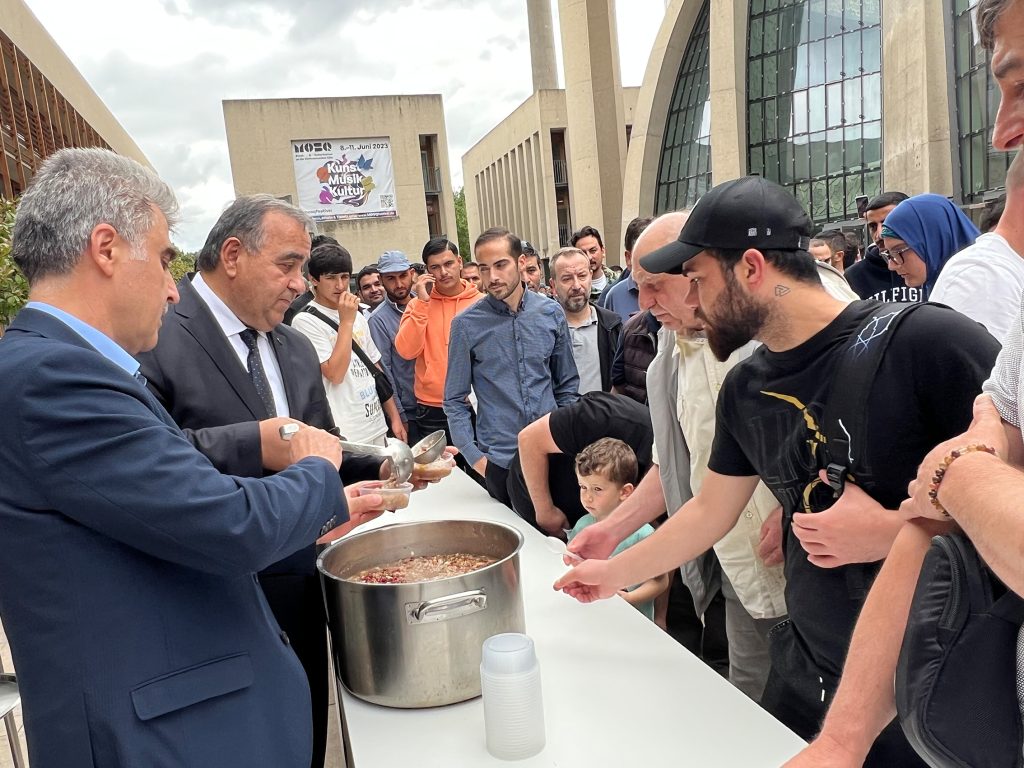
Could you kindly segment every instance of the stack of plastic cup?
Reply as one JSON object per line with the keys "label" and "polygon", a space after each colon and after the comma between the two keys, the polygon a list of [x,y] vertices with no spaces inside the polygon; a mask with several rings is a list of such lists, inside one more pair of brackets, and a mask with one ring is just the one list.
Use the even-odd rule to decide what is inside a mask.
{"label": "stack of plastic cup", "polygon": [[508,760],[523,759],[538,754],[546,746],[540,671],[532,638],[520,633],[506,633],[490,637],[483,643],[481,669],[481,686],[483,700],[487,749],[496,758]]}

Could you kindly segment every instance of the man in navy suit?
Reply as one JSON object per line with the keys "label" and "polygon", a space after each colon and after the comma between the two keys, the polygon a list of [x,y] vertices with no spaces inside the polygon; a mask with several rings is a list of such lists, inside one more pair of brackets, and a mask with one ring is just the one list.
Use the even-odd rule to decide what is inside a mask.
{"label": "man in navy suit", "polygon": [[[288,443],[279,437],[279,426],[293,419],[327,431],[336,427],[325,393],[318,356],[306,336],[281,323],[284,312],[305,286],[300,267],[309,256],[311,220],[302,210],[268,195],[241,196],[227,207],[211,230],[197,260],[198,275],[178,282],[180,301],[167,312],[156,347],[138,357],[150,389],[188,438],[224,473],[257,478],[288,466]],[[329,674],[325,609],[311,545],[260,572],[259,580],[273,612],[307,673],[312,698],[313,744],[311,768],[322,768],[326,746]],[[380,478],[380,459],[346,457],[342,474],[344,483]],[[253,378],[253,363],[260,369],[263,380]]]}
{"label": "man in navy suit", "polygon": [[306,768],[311,755],[310,697],[303,671],[271,614],[253,573],[306,546],[345,514],[338,442],[324,431],[303,427],[289,446],[290,465],[268,478],[238,478],[222,474],[192,445],[139,379],[134,355],[154,345],[166,306],[179,298],[167,267],[174,254],[168,235],[178,209],[170,188],[133,161],[99,149],[64,149],[45,160],[19,205],[13,237],[13,257],[31,284],[30,302],[0,341],[0,531],[0,608],[22,689],[26,735],[33,768],[152,766]]}

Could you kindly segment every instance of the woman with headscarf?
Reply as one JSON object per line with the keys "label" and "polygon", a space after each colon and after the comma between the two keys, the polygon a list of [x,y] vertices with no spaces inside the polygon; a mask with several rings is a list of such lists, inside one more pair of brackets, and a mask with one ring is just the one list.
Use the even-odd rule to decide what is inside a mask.
{"label": "woman with headscarf", "polygon": [[944,265],[954,254],[973,243],[980,233],[977,228],[958,207],[943,196],[932,194],[921,194],[903,201],[886,216],[882,229],[883,247],[882,256],[886,259],[889,269],[898,273],[909,287],[922,287],[926,299],[934,286]]}

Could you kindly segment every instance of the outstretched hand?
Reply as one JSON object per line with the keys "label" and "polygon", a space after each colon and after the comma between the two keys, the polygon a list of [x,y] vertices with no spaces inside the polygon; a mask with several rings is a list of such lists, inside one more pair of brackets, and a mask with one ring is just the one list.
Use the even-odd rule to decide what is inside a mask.
{"label": "outstretched hand", "polygon": [[553,584],[555,590],[562,591],[582,602],[587,603],[601,599],[605,599],[617,594],[622,585],[616,585],[611,581],[610,564],[609,560],[586,560],[569,571]]}

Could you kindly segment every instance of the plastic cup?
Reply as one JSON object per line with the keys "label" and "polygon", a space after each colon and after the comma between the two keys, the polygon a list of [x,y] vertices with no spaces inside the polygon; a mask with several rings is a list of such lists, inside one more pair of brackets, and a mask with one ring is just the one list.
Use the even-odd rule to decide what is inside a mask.
{"label": "plastic cup", "polygon": [[410,497],[413,487],[412,483],[407,482],[390,487],[379,484],[371,484],[360,486],[358,490],[360,496],[379,494],[383,499],[382,509],[392,511],[409,507]]}
{"label": "plastic cup", "polygon": [[487,749],[496,758],[508,760],[522,759],[538,754],[545,746],[545,732],[540,669],[532,639],[520,633],[506,633],[488,638],[483,644],[481,666],[481,688],[483,700]]}
{"label": "plastic cup", "polygon": [[454,467],[454,458],[452,454],[446,451],[436,460],[427,464],[413,464],[413,478],[418,480],[433,481],[442,479],[450,475]]}

